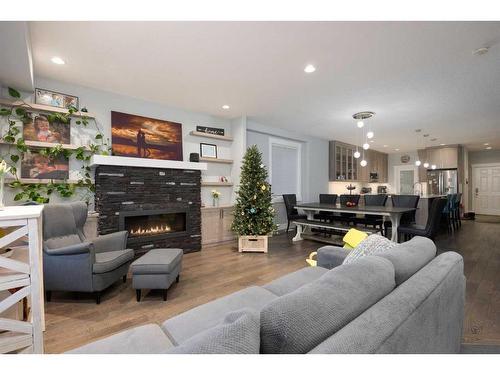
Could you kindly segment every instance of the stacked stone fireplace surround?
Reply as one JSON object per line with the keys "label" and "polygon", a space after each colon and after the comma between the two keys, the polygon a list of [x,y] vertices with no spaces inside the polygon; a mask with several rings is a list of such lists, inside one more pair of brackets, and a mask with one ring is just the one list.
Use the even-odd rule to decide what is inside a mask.
{"label": "stacked stone fireplace surround", "polygon": [[201,250],[201,172],[197,170],[148,168],[100,165],[96,168],[95,181],[96,190],[95,197],[96,210],[99,214],[98,225],[98,230],[100,234],[112,233],[123,229],[123,217],[129,215],[142,212],[146,214],[164,211],[169,212],[186,212],[186,230],[178,233],[129,237],[128,247],[134,249],[137,257],[153,248],[181,248],[186,253]]}

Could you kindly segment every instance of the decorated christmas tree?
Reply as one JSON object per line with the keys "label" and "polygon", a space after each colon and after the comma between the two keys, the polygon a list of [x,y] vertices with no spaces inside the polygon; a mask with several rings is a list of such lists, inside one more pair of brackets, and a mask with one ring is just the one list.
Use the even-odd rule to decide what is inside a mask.
{"label": "decorated christmas tree", "polygon": [[275,212],[271,202],[271,186],[266,180],[268,176],[267,170],[262,162],[262,156],[256,145],[253,145],[247,149],[241,169],[240,186],[237,197],[232,226],[232,230],[241,236],[260,235],[267,235],[276,230],[276,226],[273,221]]}

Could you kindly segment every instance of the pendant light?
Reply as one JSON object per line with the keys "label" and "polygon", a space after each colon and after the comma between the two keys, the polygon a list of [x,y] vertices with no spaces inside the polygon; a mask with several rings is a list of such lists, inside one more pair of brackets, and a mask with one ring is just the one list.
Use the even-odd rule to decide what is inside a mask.
{"label": "pendant light", "polygon": [[[352,116],[357,122],[357,128],[362,129],[365,125],[364,120],[374,117],[375,113],[370,111],[365,111],[363,112],[359,112],[352,115]],[[362,159],[360,162],[361,167],[367,167],[367,162],[365,158],[365,154],[364,151],[369,149],[370,146],[367,140],[373,138],[374,134],[370,129],[365,135],[363,130],[362,135],[362,139],[365,141],[362,145],[363,152]],[[358,146],[356,146],[356,151],[354,152],[354,156],[357,160],[361,157],[361,153],[359,151]]]}
{"label": "pendant light", "polygon": [[[417,145],[417,161],[416,159],[415,164],[418,168],[422,163],[420,160],[418,153],[418,143]],[[415,131],[417,134],[421,132],[421,129],[416,129]],[[416,139],[419,139],[418,134],[417,136],[418,138]],[[416,142],[419,143],[421,142]]]}
{"label": "pendant light", "polygon": [[427,146],[426,148],[427,140],[428,136],[429,138],[429,134],[425,134],[423,135],[424,139],[424,143],[425,155],[425,160],[423,164],[424,168],[429,168],[429,162],[427,161],[428,157]]}

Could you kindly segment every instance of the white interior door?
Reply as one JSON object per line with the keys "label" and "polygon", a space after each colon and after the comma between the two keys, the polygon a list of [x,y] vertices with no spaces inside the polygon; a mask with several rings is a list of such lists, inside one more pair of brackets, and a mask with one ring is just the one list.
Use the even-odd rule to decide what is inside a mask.
{"label": "white interior door", "polygon": [[418,169],[413,166],[409,165],[407,166],[395,166],[394,169],[395,182],[394,185],[396,190],[395,193],[400,194],[414,194],[414,185],[418,180]]}
{"label": "white interior door", "polygon": [[500,164],[496,165],[482,166],[473,166],[473,194],[474,210],[477,214],[500,215]]}

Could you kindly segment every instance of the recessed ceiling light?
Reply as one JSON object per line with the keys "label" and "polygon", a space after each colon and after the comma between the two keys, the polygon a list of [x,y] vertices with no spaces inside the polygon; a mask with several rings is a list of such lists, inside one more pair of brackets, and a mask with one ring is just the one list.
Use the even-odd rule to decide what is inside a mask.
{"label": "recessed ceiling light", "polygon": [[493,147],[490,146],[486,147],[486,150],[491,150],[492,148]]}
{"label": "recessed ceiling light", "polygon": [[309,64],[304,68],[304,72],[308,73],[312,73],[315,72],[316,69],[314,65],[310,64]]}
{"label": "recessed ceiling light", "polygon": [[374,143],[374,140],[370,140],[370,143]]}
{"label": "recessed ceiling light", "polygon": [[473,55],[478,56],[486,54],[489,50],[489,47],[485,46],[487,47],[481,47],[474,50],[472,52]]}
{"label": "recessed ceiling light", "polygon": [[440,146],[445,146],[445,144],[443,143],[441,143]]}
{"label": "recessed ceiling light", "polygon": [[383,145],[384,148],[387,148],[389,146],[387,145]]}
{"label": "recessed ceiling light", "polygon": [[224,105],[223,104],[222,109],[227,110],[231,107],[228,105]]}
{"label": "recessed ceiling light", "polygon": [[489,146],[489,143],[484,143],[485,146]]}
{"label": "recessed ceiling light", "polygon": [[395,151],[399,151],[401,149],[397,148],[396,147]]}
{"label": "recessed ceiling light", "polygon": [[55,64],[60,65],[64,65],[65,63],[65,61],[61,58],[57,56],[55,56],[51,58],[51,61]]}

